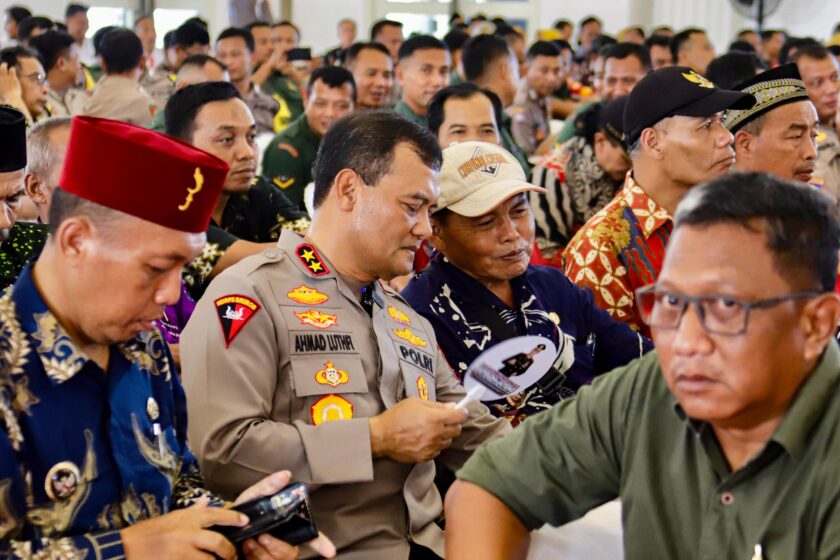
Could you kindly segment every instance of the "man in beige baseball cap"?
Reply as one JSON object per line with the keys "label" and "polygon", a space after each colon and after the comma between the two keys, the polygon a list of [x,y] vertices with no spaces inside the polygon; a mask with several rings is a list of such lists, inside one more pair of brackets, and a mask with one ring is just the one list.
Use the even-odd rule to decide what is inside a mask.
{"label": "man in beige baseball cap", "polygon": [[515,336],[538,335],[550,339],[560,351],[554,366],[528,393],[489,403],[494,414],[508,418],[515,425],[529,415],[549,408],[558,401],[573,395],[580,386],[588,383],[597,375],[629,362],[650,348],[650,343],[594,306],[591,293],[577,288],[556,268],[529,264],[536,229],[528,198],[529,191],[546,192],[528,182],[521,167],[510,153],[497,145],[481,142],[466,142],[453,145],[443,151],[443,163],[440,176],[440,195],[432,221],[432,243],[438,252],[424,272],[413,278],[402,294],[417,311],[431,322],[441,349],[458,376],[462,379],[470,363],[494,344]]}

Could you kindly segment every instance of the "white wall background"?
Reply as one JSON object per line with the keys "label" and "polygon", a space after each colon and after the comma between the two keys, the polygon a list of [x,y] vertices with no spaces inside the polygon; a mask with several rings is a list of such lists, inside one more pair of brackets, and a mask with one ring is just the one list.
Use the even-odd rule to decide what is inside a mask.
{"label": "white wall background", "polygon": [[[668,24],[677,29],[688,26],[698,26],[708,29],[717,50],[722,53],[738,29],[751,26],[751,22],[736,14],[727,0],[542,0],[487,2],[460,0],[460,9],[466,16],[481,11],[489,16],[498,15],[527,20],[532,34],[537,28],[550,26],[555,19],[566,18],[575,22],[592,13],[604,21],[606,31],[613,34],[629,24],[640,24],[648,29],[659,24]],[[335,31],[337,22],[345,16],[357,20],[360,38],[367,38],[370,23],[384,15],[386,9],[404,12],[447,12],[450,4],[438,3],[389,2],[385,0],[291,0],[293,19],[302,29],[303,43],[319,52],[336,44]],[[796,35],[808,35],[827,40],[835,23],[840,22],[840,0],[783,0],[780,9],[766,21],[766,26],[784,28]],[[187,8],[198,9],[211,23],[211,35],[215,35],[226,25],[226,0],[156,0],[157,7]],[[0,0],[0,8],[13,2],[27,5],[36,13],[60,19],[66,2],[61,0]],[[135,4],[132,0],[83,0],[91,5],[125,7]],[[280,13],[280,0],[271,0],[275,16]]]}

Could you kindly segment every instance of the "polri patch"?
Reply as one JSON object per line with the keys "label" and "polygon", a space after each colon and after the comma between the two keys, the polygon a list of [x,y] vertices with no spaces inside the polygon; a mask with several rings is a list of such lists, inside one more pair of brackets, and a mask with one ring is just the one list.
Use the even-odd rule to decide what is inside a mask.
{"label": "polri patch", "polygon": [[233,294],[224,296],[215,300],[215,305],[222,329],[226,344],[227,349],[234,339],[245,326],[261,308],[260,304],[251,298],[243,295]]}
{"label": "polri patch", "polygon": [[427,383],[424,377],[421,375],[417,377],[416,383],[420,398],[425,401],[429,401],[429,388]]}
{"label": "polri patch", "polygon": [[330,273],[330,270],[326,266],[321,258],[313,246],[306,243],[304,243],[297,246],[295,252],[299,259],[310,272],[313,276],[322,276]]}

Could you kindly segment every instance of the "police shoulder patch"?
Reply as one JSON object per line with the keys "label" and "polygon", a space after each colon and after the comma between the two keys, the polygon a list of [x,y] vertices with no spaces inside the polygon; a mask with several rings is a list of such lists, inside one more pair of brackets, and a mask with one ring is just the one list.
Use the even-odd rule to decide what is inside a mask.
{"label": "police shoulder patch", "polygon": [[235,294],[220,297],[214,301],[227,348],[228,348],[238,334],[260,309],[261,305],[251,298],[247,296]]}

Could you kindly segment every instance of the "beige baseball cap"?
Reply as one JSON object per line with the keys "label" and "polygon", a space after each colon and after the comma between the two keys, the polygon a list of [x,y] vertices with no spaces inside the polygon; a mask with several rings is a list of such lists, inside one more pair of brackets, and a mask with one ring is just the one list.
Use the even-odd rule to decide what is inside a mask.
{"label": "beige baseball cap", "polygon": [[492,211],[511,197],[519,193],[529,191],[546,192],[546,189],[532,185],[526,179],[524,171],[512,154],[497,145],[484,142],[465,142],[451,145],[443,151],[443,162],[440,175],[440,194],[437,204],[437,210],[448,209],[457,214],[468,217],[477,217]]}

